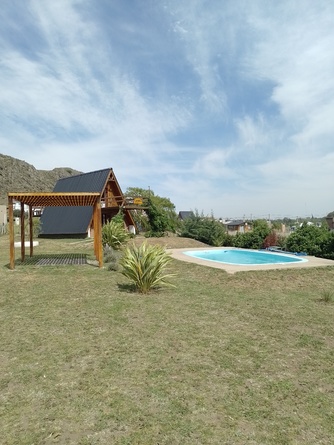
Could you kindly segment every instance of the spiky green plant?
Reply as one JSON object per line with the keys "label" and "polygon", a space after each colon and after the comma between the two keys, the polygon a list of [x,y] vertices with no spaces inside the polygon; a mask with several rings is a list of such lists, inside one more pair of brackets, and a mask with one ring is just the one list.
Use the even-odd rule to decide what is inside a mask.
{"label": "spiky green plant", "polygon": [[164,285],[173,285],[167,280],[175,274],[165,274],[165,269],[171,260],[170,256],[161,245],[149,245],[145,242],[139,246],[130,246],[125,248],[123,255],[120,261],[120,265],[123,267],[122,274],[134,282],[137,290],[145,295],[147,293],[153,288]]}
{"label": "spiky green plant", "polygon": [[124,228],[123,222],[114,221],[113,219],[102,226],[102,242],[105,247],[107,245],[115,250],[118,250],[129,240],[130,236],[129,232]]}

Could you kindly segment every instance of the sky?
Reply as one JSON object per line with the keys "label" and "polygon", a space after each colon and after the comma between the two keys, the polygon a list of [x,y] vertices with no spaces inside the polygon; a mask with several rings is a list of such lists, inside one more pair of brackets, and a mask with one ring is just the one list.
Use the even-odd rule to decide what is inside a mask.
{"label": "sky", "polygon": [[58,167],[67,167],[86,172],[112,167],[123,191],[130,187],[150,188],[157,195],[170,198],[178,211],[191,210],[221,218],[272,218],[314,216],[325,216],[334,209],[334,2],[330,0],[178,0],[0,0],[0,153],[24,160],[38,169],[49,170]]}

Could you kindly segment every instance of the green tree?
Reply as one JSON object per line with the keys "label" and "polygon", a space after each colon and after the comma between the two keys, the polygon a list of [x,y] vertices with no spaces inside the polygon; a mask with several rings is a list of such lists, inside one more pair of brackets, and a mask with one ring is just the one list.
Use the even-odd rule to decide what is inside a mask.
{"label": "green tree", "polygon": [[287,250],[294,252],[305,252],[310,255],[317,256],[322,256],[323,249],[329,237],[329,231],[324,227],[318,227],[313,225],[309,225],[305,223],[300,227],[296,229],[296,231],[289,235],[286,242],[286,246]]}
{"label": "green tree", "polygon": [[147,233],[147,236],[154,236],[158,237],[163,236],[167,232],[169,228],[169,224],[168,217],[166,213],[162,208],[158,206],[152,198],[149,198],[147,207],[146,212],[148,219],[150,229]]}
{"label": "green tree", "polygon": [[234,244],[236,247],[252,249],[260,249],[264,247],[266,237],[270,234],[271,230],[266,221],[264,220],[255,220],[253,223],[253,227],[251,231],[244,233],[239,233],[235,236],[234,240]]}
{"label": "green tree", "polygon": [[227,233],[225,228],[223,224],[216,220],[212,214],[211,217],[206,217],[202,214],[200,215],[196,210],[194,214],[182,222],[180,233],[181,236],[194,239],[210,245],[218,247],[221,246],[227,246],[231,245],[231,237]]}
{"label": "green tree", "polygon": [[272,224],[272,229],[276,230],[277,231],[281,230],[282,226],[282,223],[279,221],[272,221],[271,226]]}
{"label": "green tree", "polygon": [[134,198],[139,197],[144,198],[143,211],[139,210],[133,213],[136,224],[150,235],[153,236],[161,236],[167,231],[175,233],[178,227],[178,219],[175,210],[175,205],[171,202],[169,198],[159,196],[154,194],[153,190],[134,187],[130,187],[125,191],[125,196]]}
{"label": "green tree", "polygon": [[324,258],[334,260],[334,232],[332,231],[333,232],[328,232],[328,234],[326,238],[324,240],[322,244],[322,252],[321,256]]}

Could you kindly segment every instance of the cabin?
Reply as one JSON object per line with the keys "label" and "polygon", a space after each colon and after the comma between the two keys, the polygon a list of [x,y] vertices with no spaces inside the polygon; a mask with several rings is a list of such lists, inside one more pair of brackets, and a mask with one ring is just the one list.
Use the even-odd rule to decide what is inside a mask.
{"label": "cabin", "polygon": [[226,222],[225,221],[225,225],[228,232],[230,234],[244,233],[248,231],[249,231],[250,227],[249,226],[245,221],[241,220],[234,220]]}
{"label": "cabin", "polygon": [[[53,191],[55,193],[99,193],[101,204],[101,220],[102,224],[106,223],[112,218],[122,209],[124,216],[124,222],[127,228],[133,233],[135,232],[135,223],[131,211],[135,209],[136,205],[128,205],[112,168],[105,169],[63,178],[57,181]],[[58,236],[79,237],[89,237],[93,236],[93,206],[60,206],[56,207],[52,206],[44,208],[40,218],[40,237],[54,237]]]}

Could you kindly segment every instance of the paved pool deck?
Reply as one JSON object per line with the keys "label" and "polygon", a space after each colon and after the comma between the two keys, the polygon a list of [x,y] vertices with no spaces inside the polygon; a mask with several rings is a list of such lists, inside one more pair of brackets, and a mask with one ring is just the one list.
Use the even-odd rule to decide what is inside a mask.
{"label": "paved pool deck", "polygon": [[185,252],[194,251],[198,251],[217,250],[221,249],[228,250],[233,248],[224,247],[222,248],[194,248],[170,249],[167,251],[171,254],[172,258],[179,260],[224,270],[228,273],[233,274],[237,272],[246,271],[271,270],[300,268],[321,267],[334,267],[334,261],[310,256],[305,256],[299,257],[308,261],[302,262],[279,264],[243,265],[233,265],[204,260],[186,255]]}

